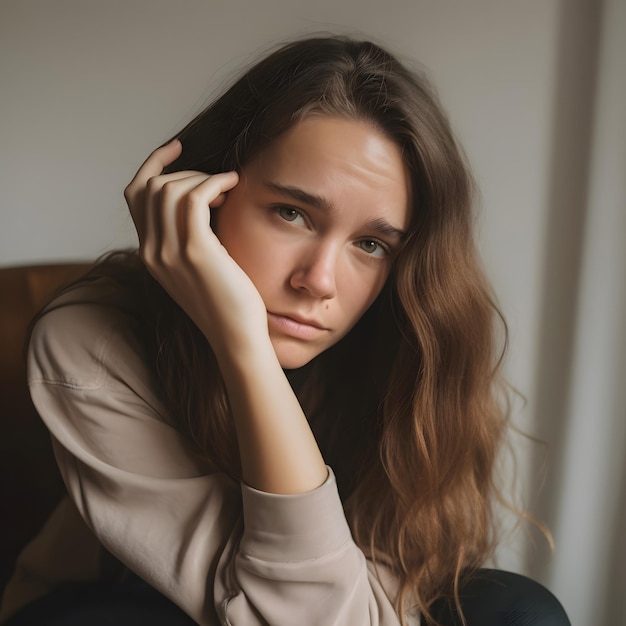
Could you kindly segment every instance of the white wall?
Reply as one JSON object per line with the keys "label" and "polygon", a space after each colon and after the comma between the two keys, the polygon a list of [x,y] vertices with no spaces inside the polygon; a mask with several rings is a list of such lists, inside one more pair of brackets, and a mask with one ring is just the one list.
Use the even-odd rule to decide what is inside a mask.
{"label": "white wall", "polygon": [[[508,363],[509,378],[528,400],[525,410],[517,407],[514,416],[516,423],[532,433],[539,384],[537,380],[549,231],[548,225],[552,200],[559,76],[563,53],[563,23],[572,10],[591,2],[559,0],[527,0],[518,3],[499,0],[403,0],[372,1],[232,0],[228,3],[206,0],[107,0],[0,0],[0,266],[43,261],[93,258],[112,248],[134,245],[135,236],[120,192],[148,152],[178,130],[201,106],[232,70],[255,59],[269,45],[309,32],[330,31],[367,36],[381,42],[414,64],[421,63],[429,70],[467,152],[482,191],[479,236],[484,259],[510,325],[512,345]],[[525,545],[520,535],[501,554],[503,565],[520,571],[526,567]],[[527,447],[520,474],[528,492],[534,490]],[[541,577],[549,558],[545,544],[539,543],[539,563],[534,572]]]}
{"label": "white wall", "polygon": [[286,0],[217,2],[199,0],[167,1],[4,0],[0,5],[1,150],[0,173],[0,264],[94,257],[111,248],[132,245],[136,239],[120,192],[148,152],[181,127],[232,70],[255,59],[267,46],[303,33],[329,30],[373,37],[430,72],[471,161],[482,190],[481,241],[483,252],[512,329],[514,344],[510,359],[516,385],[527,394],[532,381],[533,325],[538,306],[553,92],[559,11],[558,1],[536,0],[514,3],[497,0],[421,0],[315,2]]}

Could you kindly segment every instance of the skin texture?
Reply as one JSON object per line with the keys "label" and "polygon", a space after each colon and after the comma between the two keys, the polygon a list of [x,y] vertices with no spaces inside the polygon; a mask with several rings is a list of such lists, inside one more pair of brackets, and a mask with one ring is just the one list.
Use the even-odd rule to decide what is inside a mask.
{"label": "skin texture", "polygon": [[[327,117],[311,117],[295,125],[247,164],[242,171],[212,175],[185,171],[161,176],[162,169],[180,155],[181,145],[176,140],[151,154],[124,192],[140,239],[140,256],[150,272],[197,324],[215,352],[227,390],[238,439],[244,481],[256,489],[273,493],[300,493],[314,489],[326,480],[327,470],[313,434],[282,368],[300,367],[337,341],[352,327],[380,292],[390,271],[393,252],[400,244],[399,232],[408,225],[410,198],[408,178],[398,148],[375,128],[363,122]],[[211,211],[216,211],[213,232],[210,222]]]}
{"label": "skin texture", "polygon": [[243,168],[238,185],[230,191],[224,204],[214,215],[214,230],[230,255],[252,280],[266,305],[270,338],[283,368],[300,367],[343,337],[373,302],[386,281],[394,254],[401,244],[400,232],[408,227],[410,188],[399,150],[389,139],[364,122],[326,117],[312,117],[301,122],[284,134]]}

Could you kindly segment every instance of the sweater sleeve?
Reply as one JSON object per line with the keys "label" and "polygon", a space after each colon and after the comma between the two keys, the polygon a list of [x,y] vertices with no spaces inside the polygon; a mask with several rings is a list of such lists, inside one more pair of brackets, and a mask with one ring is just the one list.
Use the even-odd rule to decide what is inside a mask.
{"label": "sweater sleeve", "polygon": [[328,480],[316,490],[298,495],[269,494],[238,484],[212,469],[175,427],[158,397],[157,388],[128,322],[121,313],[111,307],[89,304],[71,304],[44,314],[33,331],[28,358],[29,384],[34,404],[51,433],[57,461],[69,493],[80,514],[102,544],[132,570],[179,605],[199,624],[260,625],[314,624],[355,626],[368,624],[393,625],[401,623],[393,607],[393,585],[383,584],[352,539],[331,470]]}

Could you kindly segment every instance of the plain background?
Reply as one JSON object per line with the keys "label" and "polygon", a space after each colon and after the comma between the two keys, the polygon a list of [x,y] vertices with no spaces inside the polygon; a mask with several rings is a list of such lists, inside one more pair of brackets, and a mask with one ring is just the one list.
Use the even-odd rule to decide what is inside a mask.
{"label": "plain background", "polygon": [[[615,84],[615,58],[626,59],[623,0],[387,0],[295,1],[125,0],[0,0],[0,265],[92,259],[110,249],[137,245],[121,191],[147,154],[185,124],[225,84],[230,73],[254,61],[277,43],[309,33],[332,32],[372,38],[433,79],[481,188],[476,227],[482,256],[510,328],[511,346],[506,365],[509,379],[527,400],[514,403],[512,418],[517,427],[546,441],[543,447],[514,436],[519,462],[517,472],[521,501],[551,525],[558,546],[553,557],[543,539],[526,527],[505,537],[498,565],[538,577],[560,597],[574,624],[624,624],[624,543],[619,532],[623,511],[624,398],[614,373],[623,373],[622,349],[624,336],[618,313],[624,311],[624,287],[604,285],[609,269],[593,266],[599,249],[624,245],[624,195],[608,194],[602,176],[616,164],[609,156],[607,169],[596,154],[614,146],[612,133],[603,131],[616,112],[615,89],[625,111],[623,83]],[[584,342],[607,323],[618,330],[605,349]],[[590,415],[576,412],[581,403],[593,406],[594,440],[586,431]],[[596,234],[589,207],[607,217]],[[622,280],[623,257],[606,261]],[[595,402],[606,397],[607,375],[611,382],[611,405]],[[600,322],[593,316],[610,309],[609,322]],[[591,389],[588,367],[601,377]],[[591,308],[585,309],[588,290],[596,290]],[[617,301],[601,302],[608,293]]]}

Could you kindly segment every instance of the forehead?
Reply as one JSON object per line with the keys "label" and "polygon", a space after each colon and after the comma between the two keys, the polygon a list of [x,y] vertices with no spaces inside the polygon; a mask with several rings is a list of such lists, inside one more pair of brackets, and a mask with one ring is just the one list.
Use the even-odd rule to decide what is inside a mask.
{"label": "forehead", "polygon": [[390,139],[373,125],[363,121],[329,116],[311,116],[297,123],[261,151],[242,171],[255,182],[275,184],[299,188],[306,192],[326,199],[328,203],[343,209],[358,207],[361,213],[383,212],[403,229],[408,226],[411,201],[410,177],[399,147]]}

